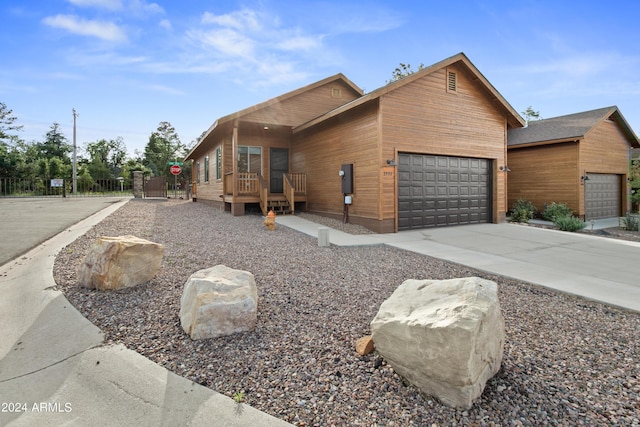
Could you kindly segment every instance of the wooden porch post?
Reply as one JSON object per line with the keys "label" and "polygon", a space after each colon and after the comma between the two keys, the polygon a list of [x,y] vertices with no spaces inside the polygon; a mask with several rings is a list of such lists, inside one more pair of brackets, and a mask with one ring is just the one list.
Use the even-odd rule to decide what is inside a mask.
{"label": "wooden porch post", "polygon": [[233,194],[234,198],[238,196],[238,175],[237,164],[238,158],[237,160],[238,150],[237,144],[238,130],[238,123],[236,120],[234,123],[232,137],[232,164],[231,168],[233,173]]}

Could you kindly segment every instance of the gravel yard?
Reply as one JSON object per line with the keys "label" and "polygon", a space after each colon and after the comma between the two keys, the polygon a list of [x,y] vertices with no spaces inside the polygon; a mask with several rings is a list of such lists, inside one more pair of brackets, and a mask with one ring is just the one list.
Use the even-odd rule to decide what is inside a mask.
{"label": "gravel yard", "polygon": [[[80,312],[104,331],[107,344],[121,343],[181,376],[229,396],[244,390],[246,404],[299,426],[404,426],[609,425],[640,426],[640,315],[510,279],[485,274],[463,266],[388,247],[319,248],[316,239],[282,226],[269,233],[258,216],[235,217],[200,203],[185,201],[132,200],[82,237],[59,252],[53,272],[59,288]],[[355,340],[370,333],[369,326],[381,303],[406,279],[444,279],[477,275],[497,282],[507,330],[502,370],[488,383],[481,398],[467,411],[454,410],[404,384],[376,352],[362,358],[354,351]],[[252,332],[215,339],[192,341],[181,329],[178,315],[183,284],[193,272],[219,264],[254,273],[259,295],[257,328]],[[90,290],[76,286],[76,270],[96,236],[131,234],[166,245],[162,271],[152,282],[130,289],[112,292]]]}

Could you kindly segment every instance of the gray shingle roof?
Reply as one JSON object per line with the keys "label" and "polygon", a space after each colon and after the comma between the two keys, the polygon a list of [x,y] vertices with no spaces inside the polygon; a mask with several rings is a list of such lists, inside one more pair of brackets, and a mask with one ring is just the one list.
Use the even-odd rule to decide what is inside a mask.
{"label": "gray shingle roof", "polygon": [[601,121],[610,117],[623,127],[627,134],[630,134],[631,139],[637,144],[637,138],[624,119],[616,106],[612,106],[594,110],[530,122],[526,128],[516,128],[508,130],[508,146],[513,146],[538,142],[568,140],[583,138],[587,133]]}

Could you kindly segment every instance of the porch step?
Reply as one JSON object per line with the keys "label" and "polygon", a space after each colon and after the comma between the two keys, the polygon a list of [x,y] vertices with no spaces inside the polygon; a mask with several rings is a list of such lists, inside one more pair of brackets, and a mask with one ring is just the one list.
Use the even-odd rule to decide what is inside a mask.
{"label": "porch step", "polygon": [[291,209],[289,204],[288,201],[284,200],[269,200],[267,204],[267,209],[269,210],[273,209],[275,213],[285,214],[287,213],[291,213]]}

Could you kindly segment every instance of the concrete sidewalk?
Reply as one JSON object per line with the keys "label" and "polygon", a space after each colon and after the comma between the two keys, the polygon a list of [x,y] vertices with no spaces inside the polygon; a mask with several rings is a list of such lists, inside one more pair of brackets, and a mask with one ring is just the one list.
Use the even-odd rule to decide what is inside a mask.
{"label": "concrete sidewalk", "polygon": [[[563,232],[508,223],[496,224],[482,224],[408,231],[390,234],[353,235],[330,229],[329,237],[330,243],[339,246],[369,245],[384,244],[468,266],[483,271],[524,281],[635,311],[640,311],[640,243],[617,240],[576,233]],[[276,223],[295,229],[312,236],[318,236],[318,224],[293,216],[279,216]],[[604,220],[595,222],[592,228],[597,229],[617,226],[617,220]]]}
{"label": "concrete sidewalk", "polygon": [[[144,426],[286,426],[290,424],[243,404],[237,404],[232,399],[176,375],[122,345],[104,346],[102,332],[78,312],[55,287],[52,275],[54,260],[58,251],[75,240],[126,202],[120,201],[66,229],[51,239],[0,267],[0,405],[0,426],[94,425],[99,426],[131,425]],[[68,210],[60,210],[58,221],[69,221]],[[52,221],[56,215],[50,210],[47,214]]]}

